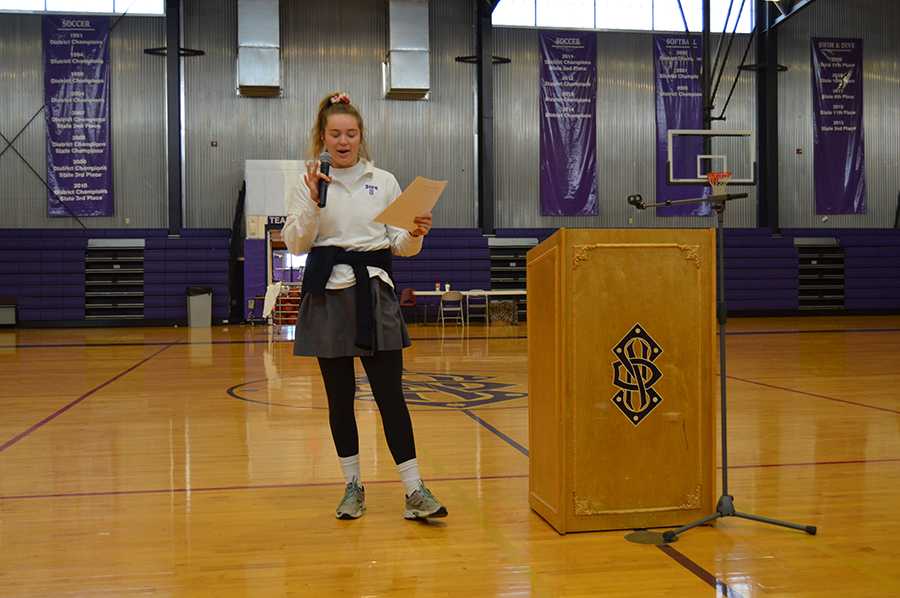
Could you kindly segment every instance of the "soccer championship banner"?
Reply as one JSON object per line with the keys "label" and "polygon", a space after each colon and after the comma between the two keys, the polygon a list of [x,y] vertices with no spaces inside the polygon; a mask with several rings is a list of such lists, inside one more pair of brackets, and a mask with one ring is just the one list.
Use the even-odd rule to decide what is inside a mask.
{"label": "soccer championship banner", "polygon": [[866,212],[866,190],[863,115],[863,43],[862,39],[812,38],[812,76],[814,135],[814,186],[816,214],[862,214]]}
{"label": "soccer championship banner", "polygon": [[59,15],[43,16],[43,39],[47,174],[47,183],[54,193],[48,193],[48,214],[55,217],[76,216],[113,216],[113,203],[110,135],[109,70],[109,38],[110,22],[108,17]]}
{"label": "soccer championship banner", "polygon": [[[705,189],[703,185],[672,185],[668,183],[667,138],[669,129],[703,129],[702,93],[702,49],[700,36],[690,35],[663,34],[654,36],[655,97],[657,129],[656,160],[656,198],[657,202],[703,197]],[[673,150],[673,170],[677,178],[694,178],[697,172],[697,156],[703,153],[703,140],[698,137],[684,137],[677,140],[678,145]],[[710,214],[709,204],[661,207],[655,212],[660,216],[701,216]]]}
{"label": "soccer championship banner", "polygon": [[598,214],[598,200],[596,158],[596,32],[541,31],[539,35],[540,53],[540,195],[542,216],[594,216]]}

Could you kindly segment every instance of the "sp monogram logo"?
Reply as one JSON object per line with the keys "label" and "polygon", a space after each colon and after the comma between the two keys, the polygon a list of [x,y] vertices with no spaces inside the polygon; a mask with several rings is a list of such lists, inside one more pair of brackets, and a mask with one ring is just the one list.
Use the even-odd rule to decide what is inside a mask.
{"label": "sp monogram logo", "polygon": [[654,362],[662,355],[662,349],[638,322],[611,350],[617,359],[612,365],[614,369],[613,384],[619,389],[612,399],[613,404],[623,413],[634,426],[638,425],[662,402],[662,398],[654,388],[663,375]]}

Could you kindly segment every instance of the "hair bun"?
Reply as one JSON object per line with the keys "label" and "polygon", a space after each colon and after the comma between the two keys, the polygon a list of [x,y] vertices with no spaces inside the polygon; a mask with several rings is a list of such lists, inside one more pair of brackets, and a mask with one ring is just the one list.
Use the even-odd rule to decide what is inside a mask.
{"label": "hair bun", "polygon": [[351,101],[348,95],[344,92],[340,92],[331,96],[330,101],[331,105],[339,103],[347,104],[350,105]]}

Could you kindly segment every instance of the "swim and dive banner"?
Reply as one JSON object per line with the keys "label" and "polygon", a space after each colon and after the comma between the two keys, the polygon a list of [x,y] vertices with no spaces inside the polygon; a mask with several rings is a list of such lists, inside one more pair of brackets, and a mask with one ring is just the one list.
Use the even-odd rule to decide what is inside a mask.
{"label": "swim and dive banner", "polygon": [[814,133],[814,181],[816,214],[862,214],[866,212],[866,190],[863,115],[863,39],[812,38],[812,78]]}
{"label": "swim and dive banner", "polygon": [[114,212],[110,136],[110,94],[109,43],[110,18],[102,16],[44,15],[43,20],[43,40],[47,173],[47,182],[52,192],[48,192],[48,214],[55,217],[72,216],[112,216]]}
{"label": "swim and dive banner", "polygon": [[596,32],[585,32],[544,30],[539,33],[540,57],[540,199],[542,216],[594,216],[598,214],[596,123],[597,59]]}
{"label": "swim and dive banner", "polygon": [[[704,197],[705,190],[704,185],[669,185],[668,166],[668,130],[673,129],[703,129],[702,46],[701,36],[696,35],[654,34],[654,63],[657,136],[656,151],[656,202]],[[673,139],[673,170],[676,178],[694,178],[697,174],[697,156],[703,153],[702,137],[686,136]],[[710,206],[704,203],[662,207],[657,209],[656,214],[660,216],[701,216],[710,214]]]}

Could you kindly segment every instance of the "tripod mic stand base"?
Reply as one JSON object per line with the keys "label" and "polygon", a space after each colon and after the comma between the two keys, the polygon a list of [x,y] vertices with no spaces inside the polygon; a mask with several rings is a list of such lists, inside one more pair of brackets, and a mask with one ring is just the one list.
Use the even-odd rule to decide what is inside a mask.
{"label": "tripod mic stand base", "polygon": [[802,525],[789,522],[741,512],[735,510],[732,495],[722,495],[717,503],[716,512],[708,516],[674,530],[668,530],[662,534],[663,539],[667,544],[676,541],[679,535],[691,529],[711,522],[717,519],[727,517],[736,517],[788,528],[805,532],[810,535],[816,535],[817,531],[816,526]]}

